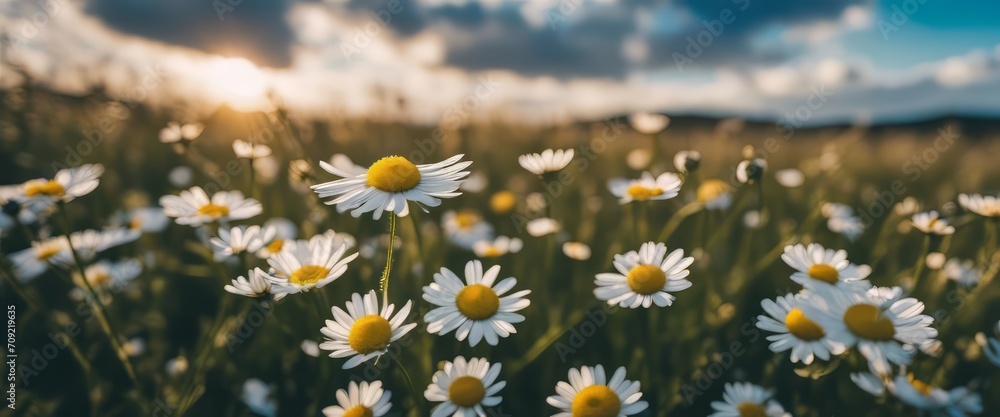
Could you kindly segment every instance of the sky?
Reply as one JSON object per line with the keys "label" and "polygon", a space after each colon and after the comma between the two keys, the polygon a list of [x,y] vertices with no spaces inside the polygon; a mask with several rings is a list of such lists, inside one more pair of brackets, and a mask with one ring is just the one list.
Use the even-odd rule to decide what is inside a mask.
{"label": "sky", "polygon": [[449,118],[510,120],[528,123],[561,123],[573,120],[591,120],[641,110],[671,114],[792,120],[805,125],[859,121],[889,122],[956,114],[1000,117],[1000,3],[984,0],[663,0],[482,0],[171,0],[0,0],[0,31],[3,41],[0,87],[20,83],[19,68],[36,81],[67,93],[82,93],[100,84],[118,98],[171,108],[212,109],[223,103],[241,110],[264,109],[275,96],[293,110],[317,116],[356,116],[433,123]]}

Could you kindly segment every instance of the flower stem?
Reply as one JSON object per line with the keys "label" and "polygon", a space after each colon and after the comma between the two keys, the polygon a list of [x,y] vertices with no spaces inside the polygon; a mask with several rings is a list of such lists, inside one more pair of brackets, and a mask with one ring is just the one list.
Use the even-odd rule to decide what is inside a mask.
{"label": "flower stem", "polygon": [[915,292],[918,288],[921,273],[926,262],[926,257],[928,253],[930,245],[931,237],[929,234],[925,234],[921,250],[919,254],[914,267],[913,278],[913,291]]}
{"label": "flower stem", "polygon": [[386,265],[380,280],[380,289],[382,293],[383,305],[388,305],[389,278],[390,278],[395,239],[396,219],[396,215],[394,212],[390,212],[389,223],[389,233],[390,237],[387,250]]}
{"label": "flower stem", "polygon": [[414,405],[418,410],[422,411],[423,407],[420,393],[416,389],[412,379],[405,367],[399,360],[395,355],[388,354],[391,360],[396,364],[403,375],[406,381],[412,396]]}

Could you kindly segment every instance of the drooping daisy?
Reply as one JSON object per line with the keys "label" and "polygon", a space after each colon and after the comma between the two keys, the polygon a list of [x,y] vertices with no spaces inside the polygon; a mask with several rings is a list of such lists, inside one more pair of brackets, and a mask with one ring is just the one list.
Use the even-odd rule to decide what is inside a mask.
{"label": "drooping daisy", "polygon": [[870,267],[863,265],[859,266],[851,263],[847,260],[847,252],[843,250],[824,249],[820,244],[812,243],[807,246],[800,244],[786,246],[781,257],[789,266],[798,270],[790,276],[792,280],[806,287],[810,287],[819,283],[834,285],[845,288],[868,289],[872,285],[865,279],[870,273]]}
{"label": "drooping daisy", "polygon": [[763,174],[767,167],[767,163],[766,160],[759,158],[752,159],[741,161],[737,166],[735,174],[737,180],[741,183],[751,183],[760,180],[763,176]]}
{"label": "drooping daisy", "polygon": [[955,233],[955,227],[948,225],[947,221],[939,216],[938,212],[933,210],[929,212],[917,213],[912,216],[911,221],[914,227],[924,233],[939,235],[949,235]]}
{"label": "drooping daisy", "polygon": [[907,373],[903,368],[900,374],[888,381],[886,385],[891,392],[904,403],[923,412],[929,412],[933,415],[942,415],[952,417],[963,417],[974,414],[978,414],[983,411],[981,397],[976,393],[964,387],[955,388],[949,391],[933,386],[915,377],[913,373]]}
{"label": "drooping daisy", "polygon": [[556,386],[556,395],[547,397],[547,404],[562,410],[551,417],[575,417],[579,416],[596,417],[625,417],[638,414],[648,408],[648,402],[641,401],[640,382],[625,379],[627,370],[623,367],[619,367],[609,380],[602,365],[594,367],[585,366],[580,368],[571,368],[568,373],[568,381],[559,381]]}
{"label": "drooping daisy", "polygon": [[738,382],[736,383],[726,383],[722,401],[713,401],[711,405],[715,412],[708,417],[791,417],[791,413],[786,413],[782,406],[776,401],[772,399],[774,391],[751,383]]}
{"label": "drooping daisy", "polygon": [[732,187],[720,180],[714,179],[709,179],[704,181],[698,186],[696,194],[697,200],[703,204],[707,210],[726,210],[732,203]]}
{"label": "drooping daisy", "polygon": [[19,194],[15,199],[23,204],[31,211],[37,213],[58,202],[67,202],[90,193],[99,185],[99,179],[105,168],[99,164],[87,164],[78,167],[59,170],[52,179],[34,179],[23,183]]}
{"label": "drooping daisy", "polygon": [[1000,197],[977,194],[960,194],[958,198],[960,205],[966,210],[977,214],[984,217],[1000,217]]}
{"label": "drooping daisy", "polygon": [[342,241],[338,241],[336,235],[331,233],[313,236],[309,241],[297,243],[269,258],[267,262],[274,270],[274,275],[267,278],[272,287],[271,291],[277,299],[282,299],[285,295],[308,291],[314,288],[320,288],[334,281],[347,271],[347,264],[359,255],[356,253],[343,257],[349,246]]}
{"label": "drooping daisy", "polygon": [[219,236],[210,238],[210,242],[217,261],[246,252],[255,253],[259,251],[273,239],[276,233],[276,229],[272,227],[262,227],[255,225],[251,226],[239,226],[228,229],[220,227]]}
{"label": "drooping daisy", "polygon": [[891,373],[891,364],[908,365],[917,347],[929,346],[937,335],[937,330],[929,326],[934,322],[932,317],[920,314],[924,308],[924,304],[913,298],[885,299],[877,287],[867,291],[843,290],[833,286],[817,286],[805,294],[801,307],[804,313],[824,330],[829,339],[847,347],[857,347],[861,354],[868,360],[870,369],[877,374],[886,375]]}
{"label": "drooping daisy", "polygon": [[65,263],[67,259],[71,259],[68,243],[64,235],[39,241],[32,242],[32,247],[10,254],[10,259],[14,266],[15,274],[21,282],[26,282],[44,273],[54,263],[60,264]]}
{"label": "drooping daisy", "polygon": [[319,162],[325,171],[343,178],[338,180],[315,185],[311,187],[321,198],[334,197],[326,205],[336,205],[337,211],[341,213],[350,210],[353,217],[358,217],[364,213],[373,212],[374,219],[379,219],[384,211],[390,211],[399,216],[405,216],[409,213],[408,201],[414,201],[419,205],[435,207],[441,204],[441,198],[450,198],[461,194],[458,190],[460,183],[470,172],[462,170],[471,165],[471,161],[460,162],[464,155],[460,154],[438,163],[432,164],[416,165],[401,156],[391,156],[382,158],[374,163],[362,174],[342,170],[326,162]]}
{"label": "drooping daisy", "polygon": [[164,209],[164,214],[175,219],[178,224],[196,227],[207,223],[246,219],[262,213],[262,205],[255,199],[247,198],[239,191],[220,191],[209,197],[201,187],[196,186],[181,192],[179,196],[173,195],[167,195],[160,198],[160,204]]}
{"label": "drooping daisy", "polygon": [[521,167],[537,175],[542,175],[562,170],[571,163],[575,153],[574,149],[560,150],[547,149],[540,154],[532,153],[519,156],[518,161]]}
{"label": "drooping daisy", "polygon": [[561,225],[557,220],[550,218],[538,218],[530,221],[526,224],[526,230],[531,236],[538,237],[544,236],[556,233],[561,230]]}
{"label": "drooping daisy", "polygon": [[628,119],[631,126],[637,131],[641,133],[650,135],[660,133],[670,125],[670,118],[664,115],[646,112],[636,112],[629,115]]}
{"label": "drooping daisy", "polygon": [[415,327],[417,323],[403,324],[410,312],[412,302],[408,301],[393,317],[394,304],[383,305],[380,311],[377,293],[373,290],[363,296],[357,293],[352,294],[352,301],[346,302],[346,311],[336,306],[332,307],[334,320],[326,320],[326,326],[320,329],[326,340],[320,344],[320,349],[332,351],[329,356],[333,358],[352,357],[343,364],[342,369],[350,369],[368,360],[386,353],[389,344],[396,341]]}
{"label": "drooping daisy", "polygon": [[232,284],[224,286],[224,290],[232,294],[250,297],[259,297],[263,296],[269,292],[271,288],[267,273],[259,268],[255,268],[247,273],[248,278],[241,276],[232,280]]}
{"label": "drooping daisy", "polygon": [[619,204],[626,204],[633,201],[664,200],[676,197],[678,194],[682,183],[680,179],[676,174],[670,173],[664,173],[654,177],[650,172],[646,171],[641,174],[640,179],[626,179],[620,178],[609,181],[608,185],[612,194],[619,198]]}
{"label": "drooping daisy", "polygon": [[693,150],[683,150],[675,154],[673,161],[675,168],[680,172],[684,173],[696,171],[699,167],[702,158],[700,152]]}
{"label": "drooping daisy", "polygon": [[968,288],[975,286],[979,283],[981,276],[972,260],[967,260],[963,261],[957,258],[953,258],[944,263],[943,270],[944,274],[948,279],[953,281],[960,286]]}
{"label": "drooping daisy", "polygon": [[171,121],[159,133],[159,140],[163,143],[175,143],[183,141],[192,141],[198,138],[204,130],[204,125],[200,123],[191,123],[183,124]]}
{"label": "drooping daisy", "polygon": [[470,358],[467,362],[464,357],[459,356],[452,362],[446,361],[442,370],[437,371],[434,375],[431,383],[424,392],[424,397],[429,401],[440,402],[432,412],[431,417],[464,417],[487,416],[485,407],[493,407],[499,405],[503,398],[498,393],[506,386],[506,381],[497,381],[501,368],[501,364],[495,363],[491,365],[486,358]]}
{"label": "drooping daisy", "polygon": [[512,238],[505,236],[499,236],[494,240],[481,240],[473,244],[472,248],[474,253],[479,257],[484,258],[490,258],[502,256],[509,253],[518,253],[521,249],[524,243],[518,238]]}
{"label": "drooping daisy", "polygon": [[767,315],[758,315],[756,326],[762,330],[778,333],[767,336],[767,340],[771,341],[770,350],[776,353],[792,350],[790,358],[793,363],[801,362],[807,365],[811,364],[815,357],[828,362],[831,355],[838,355],[844,352],[844,346],[827,338],[824,329],[805,315],[800,307],[800,298],[793,294],[788,294],[775,300],[765,299],[760,303]]}
{"label": "drooping daisy", "polygon": [[474,243],[483,240],[488,240],[493,239],[494,233],[494,229],[492,225],[483,220],[482,216],[474,210],[468,209],[463,209],[458,211],[450,211],[445,212],[442,218],[442,227],[445,235],[451,243],[461,248],[468,250],[472,249]]}
{"label": "drooping daisy", "polygon": [[838,203],[825,203],[821,208],[821,212],[827,219],[827,228],[832,232],[841,234],[851,241],[856,240],[864,231],[864,225],[862,221],[859,217],[853,215],[853,211],[850,206]]}
{"label": "drooping daisy", "polygon": [[654,304],[659,307],[670,306],[675,298],[671,293],[688,289],[693,283],[685,279],[691,272],[687,269],[693,262],[693,257],[684,257],[683,249],[676,249],[668,255],[666,245],[662,243],[649,242],[642,244],[638,252],[632,250],[624,254],[615,255],[613,264],[618,273],[601,273],[596,275],[595,283],[597,287],[593,292],[599,300],[605,301],[610,305],[617,305],[628,308],[648,308]]}
{"label": "drooping daisy", "polygon": [[525,318],[516,312],[529,306],[531,301],[525,298],[532,291],[524,290],[505,296],[518,282],[515,278],[509,277],[495,284],[500,271],[500,265],[495,265],[484,272],[481,261],[476,260],[467,262],[465,269],[465,283],[449,269],[443,267],[440,272],[434,274],[434,282],[423,288],[423,299],[438,307],[428,312],[424,317],[424,321],[428,322],[428,333],[443,335],[457,329],[456,336],[457,340],[462,341],[468,338],[470,345],[475,346],[484,338],[489,345],[496,346],[501,338],[505,338],[517,331],[512,324],[522,322]]}
{"label": "drooping daisy", "polygon": [[326,407],[322,411],[325,417],[379,417],[385,415],[391,408],[391,392],[383,389],[381,381],[375,381],[371,382],[363,381],[359,384],[351,380],[347,390],[339,389],[336,394],[339,405]]}
{"label": "drooping daisy", "polygon": [[232,145],[234,152],[238,158],[249,159],[258,159],[267,157],[272,154],[271,148],[266,145],[260,144],[254,144],[237,138]]}

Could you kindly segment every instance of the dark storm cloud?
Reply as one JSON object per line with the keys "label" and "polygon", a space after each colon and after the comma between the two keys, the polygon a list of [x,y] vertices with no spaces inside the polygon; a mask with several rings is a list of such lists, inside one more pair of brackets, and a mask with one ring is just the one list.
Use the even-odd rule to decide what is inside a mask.
{"label": "dark storm cloud", "polygon": [[285,14],[289,7],[289,0],[271,0],[265,1],[243,0],[229,10],[227,1],[197,0],[88,0],[85,7],[86,12],[100,19],[110,27],[127,34],[140,36],[168,43],[225,55],[243,56],[262,65],[283,67],[290,63],[290,45],[294,41],[293,34],[286,21]]}

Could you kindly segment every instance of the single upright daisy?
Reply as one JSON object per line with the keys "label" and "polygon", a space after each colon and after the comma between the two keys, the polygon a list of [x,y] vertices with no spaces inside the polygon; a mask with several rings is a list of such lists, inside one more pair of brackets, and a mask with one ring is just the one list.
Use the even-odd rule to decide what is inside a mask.
{"label": "single upright daisy", "polygon": [[673,161],[675,168],[680,172],[684,173],[696,171],[699,167],[702,158],[700,152],[693,150],[683,150],[675,154]]}
{"label": "single upright daisy", "polygon": [[377,417],[384,416],[391,408],[391,393],[383,389],[381,381],[375,381],[371,382],[363,381],[359,384],[351,380],[347,390],[339,389],[336,394],[339,405],[326,407],[322,411],[325,417]]}
{"label": "single upright daisy", "polygon": [[164,214],[175,219],[178,224],[197,227],[207,223],[246,219],[262,213],[262,205],[255,199],[247,198],[239,191],[220,191],[210,197],[201,187],[196,186],[181,192],[179,196],[167,195],[160,198],[160,203],[164,208]]}
{"label": "single upright daisy", "polygon": [[821,283],[864,290],[870,288],[871,284],[865,279],[870,273],[870,268],[866,265],[857,265],[850,263],[847,259],[847,252],[843,250],[834,251],[812,242],[807,246],[800,244],[786,246],[781,257],[789,266],[798,270],[790,276],[793,281],[807,287]]}
{"label": "single upright daisy", "polygon": [[626,179],[620,178],[609,181],[608,185],[612,194],[619,198],[619,204],[626,204],[633,201],[664,200],[676,197],[678,195],[682,182],[676,174],[670,173],[664,173],[654,177],[650,172],[644,171],[639,179]]}
{"label": "single upright daisy", "polygon": [[625,379],[627,370],[623,367],[619,367],[609,380],[602,365],[594,367],[571,368],[568,373],[568,381],[559,381],[556,386],[556,395],[547,397],[547,404],[562,410],[551,417],[625,417],[638,414],[648,408],[648,402],[641,401],[640,382]]}
{"label": "single upright daisy", "polygon": [[435,207],[441,204],[441,198],[450,198],[462,194],[457,191],[461,182],[470,172],[462,170],[471,165],[471,161],[460,162],[464,155],[457,155],[444,161],[433,164],[415,165],[403,156],[391,156],[382,158],[374,163],[363,173],[343,170],[321,160],[320,165],[325,171],[343,178],[338,180],[315,185],[311,187],[321,198],[336,197],[326,205],[336,205],[337,211],[341,213],[350,210],[353,217],[358,217],[365,213],[374,212],[374,219],[379,219],[384,211],[389,211],[399,216],[405,216],[409,213],[408,201],[413,201],[424,206]]}
{"label": "single upright daisy", "polygon": [[670,123],[670,118],[667,116],[659,114],[646,112],[636,112],[629,115],[628,119],[631,126],[637,131],[644,134],[651,135],[658,134],[668,127]]}
{"label": "single upright daisy", "polygon": [[77,167],[59,170],[52,179],[33,179],[21,184],[20,193],[13,199],[24,204],[26,208],[36,213],[58,202],[69,202],[76,198],[89,194],[99,185],[99,179],[105,168],[99,164],[88,164]]}
{"label": "single upright daisy", "polygon": [[273,240],[277,228],[254,226],[237,226],[230,229],[222,228],[219,231],[219,236],[210,238],[210,243],[215,254],[216,261],[220,261],[229,257],[247,252],[252,253],[256,253]]}
{"label": "single upright daisy", "polygon": [[268,274],[259,268],[255,268],[247,272],[249,279],[242,276],[232,280],[232,284],[224,286],[224,290],[230,293],[247,297],[259,297],[263,296],[269,292],[271,288],[268,278]]}
{"label": "single upright daisy", "polygon": [[505,296],[518,282],[515,278],[509,277],[494,285],[500,271],[500,265],[495,265],[484,272],[481,261],[476,260],[467,262],[465,269],[465,283],[449,269],[443,267],[439,273],[434,274],[434,282],[423,288],[423,299],[438,307],[425,314],[424,319],[428,324],[428,333],[443,335],[457,329],[456,336],[457,340],[462,341],[468,338],[471,346],[476,346],[484,337],[488,344],[494,346],[498,344],[499,338],[505,338],[516,331],[512,323],[521,323],[525,318],[516,312],[530,306],[530,300],[523,298],[532,291],[524,290]]}
{"label": "single upright daisy", "polygon": [[502,256],[511,253],[518,253],[521,249],[524,243],[518,238],[510,238],[506,236],[499,236],[494,240],[481,240],[473,244],[472,248],[474,253],[479,257],[484,258],[492,258]]}
{"label": "single upright daisy", "polygon": [[981,274],[976,268],[973,260],[967,260],[963,261],[957,258],[953,258],[944,263],[943,270],[945,276],[950,280],[962,287],[968,288],[976,286],[979,282],[981,278]]}
{"label": "single upright daisy", "polygon": [[595,297],[612,305],[617,304],[621,307],[634,308],[642,307],[647,308],[654,304],[659,307],[671,306],[676,297],[670,293],[682,291],[690,287],[692,283],[685,279],[691,272],[687,269],[693,262],[693,257],[684,257],[683,249],[676,249],[668,255],[666,245],[662,243],[649,242],[642,244],[638,252],[632,250],[624,254],[615,255],[613,264],[618,273],[601,273],[596,275],[595,283],[597,287],[594,291]]}
{"label": "single upright daisy", "polygon": [[309,241],[299,242],[267,259],[268,264],[274,269],[274,275],[267,277],[276,299],[280,299],[289,294],[309,291],[314,288],[321,288],[343,275],[347,270],[347,264],[358,256],[357,252],[344,258],[343,255],[350,246],[337,239],[336,235],[331,232],[313,236]]}
{"label": "single upright daisy", "polygon": [[830,359],[831,355],[838,355],[844,352],[846,348],[842,345],[827,338],[824,329],[805,315],[800,307],[801,300],[797,295],[787,294],[773,301],[769,299],[762,300],[761,304],[767,315],[758,315],[756,327],[776,334],[767,336],[767,340],[771,341],[770,350],[776,353],[792,350],[790,359],[794,363],[801,362],[807,365],[811,364],[815,357],[825,361]]}
{"label": "single upright daisy", "polygon": [[704,205],[707,210],[725,210],[731,205],[733,200],[732,193],[732,187],[720,180],[716,179],[709,179],[704,181],[698,186],[696,194],[697,200]]}
{"label": "single upright daisy", "polygon": [[940,217],[938,212],[933,210],[929,212],[919,213],[914,214],[911,219],[913,226],[922,232],[927,234],[944,235],[949,235],[955,233],[955,227],[948,225],[947,220]]}
{"label": "single upright daisy", "polygon": [[267,157],[272,154],[271,148],[266,145],[260,144],[255,144],[238,139],[233,142],[232,145],[234,152],[238,158],[249,159],[253,160]]}
{"label": "single upright daisy", "polygon": [[432,382],[423,393],[427,400],[441,403],[432,410],[431,417],[464,417],[487,416],[485,407],[493,407],[499,405],[503,398],[498,393],[506,386],[506,381],[497,381],[501,368],[501,364],[495,363],[491,365],[486,358],[472,358],[467,361],[464,357],[459,356],[452,362],[445,362],[443,369],[436,372],[433,377]]}
{"label": "single upright daisy", "polygon": [[840,289],[833,286],[817,286],[805,293],[801,308],[806,315],[822,328],[830,340],[848,347],[856,347],[867,360],[873,373],[884,375],[891,374],[891,364],[908,365],[917,347],[930,346],[937,334],[937,330],[929,326],[935,321],[932,317],[920,314],[924,308],[924,304],[913,298],[886,298],[878,287],[865,291]]}
{"label": "single upright daisy", "polygon": [[722,401],[715,401],[710,404],[715,412],[708,417],[791,417],[791,413],[786,413],[782,406],[776,401],[772,399],[773,391],[754,384],[737,382],[739,383],[726,383]]}
{"label": "single upright daisy", "polygon": [[984,217],[1000,217],[1000,197],[987,195],[975,194],[960,194],[958,198],[960,205],[966,210],[977,214]]}
{"label": "single upright daisy", "polygon": [[519,156],[518,161],[521,167],[537,175],[542,175],[562,170],[572,162],[575,153],[574,149],[558,150],[547,149],[540,154],[532,153]]}
{"label": "single upright daisy", "polygon": [[451,243],[459,247],[467,250],[472,249],[473,244],[481,240],[489,240],[493,238],[494,234],[494,229],[492,225],[485,221],[481,215],[474,210],[468,209],[463,209],[456,211],[449,210],[445,212],[442,218],[442,227],[445,235]]}
{"label": "single upright daisy", "polygon": [[200,123],[196,123],[180,124],[182,123],[172,121],[159,132],[159,140],[163,143],[175,143],[183,141],[192,141],[198,138],[204,130],[204,125]]}
{"label": "single upright daisy", "polygon": [[376,293],[372,290],[363,297],[357,293],[352,294],[352,301],[346,302],[346,311],[336,306],[332,307],[334,320],[326,320],[326,326],[320,330],[326,339],[320,345],[320,349],[332,351],[329,356],[333,358],[352,357],[343,364],[342,369],[350,369],[368,360],[385,354],[390,343],[395,342],[415,327],[417,323],[403,324],[410,312],[412,302],[408,301],[393,317],[394,304],[383,305],[380,311]]}

